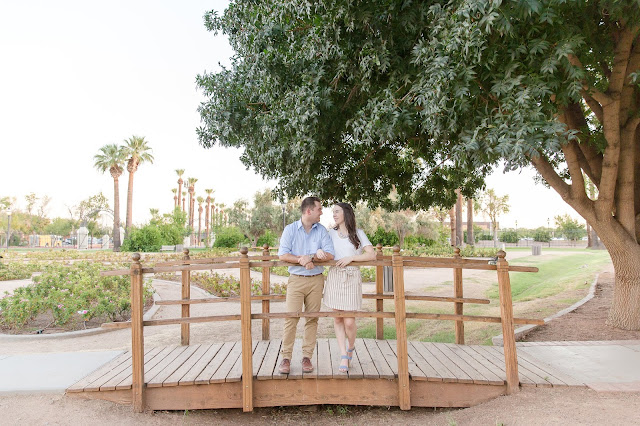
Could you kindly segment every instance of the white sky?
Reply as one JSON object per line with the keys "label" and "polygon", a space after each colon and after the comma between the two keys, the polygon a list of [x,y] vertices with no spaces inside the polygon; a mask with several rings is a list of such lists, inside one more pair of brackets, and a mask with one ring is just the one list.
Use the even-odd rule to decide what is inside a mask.
{"label": "white sky", "polygon": [[[154,163],[141,165],[134,178],[134,224],[148,221],[150,207],[166,213],[173,208],[172,188],[177,186],[175,169],[185,168],[185,177],[197,177],[196,194],[204,196],[204,188],[213,188],[216,201],[229,205],[239,198],[251,200],[255,191],[276,186],[244,167],[239,160],[240,151],[218,147],[206,150],[198,144],[195,130],[200,120],[196,109],[203,98],[196,90],[196,74],[219,70],[218,63],[228,64],[232,51],[225,38],[206,31],[203,22],[204,12],[214,9],[222,13],[228,2],[220,0],[160,1],[121,1],[99,2],[63,0],[54,1],[0,1],[0,196],[16,196],[18,208],[24,208],[24,195],[32,192],[53,197],[48,211],[49,217],[68,216],[67,207],[102,191],[113,204],[113,182],[108,172],[102,175],[93,166],[93,157],[103,145],[120,142],[133,135],[145,136],[153,149]],[[529,227],[546,226],[547,218],[566,213],[579,217],[554,191],[532,183],[533,172],[526,170],[521,173],[494,173],[486,183],[500,195],[510,194],[511,212],[500,218],[501,227]],[[121,219],[125,219],[127,174],[121,176]],[[330,209],[326,209],[322,222],[330,222]]]}

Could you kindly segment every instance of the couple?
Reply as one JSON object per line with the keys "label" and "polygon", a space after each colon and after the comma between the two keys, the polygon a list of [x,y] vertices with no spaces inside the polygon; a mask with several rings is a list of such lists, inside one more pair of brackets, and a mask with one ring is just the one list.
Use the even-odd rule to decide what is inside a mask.
{"label": "couple", "polygon": [[[347,266],[353,261],[361,261],[374,260],[376,256],[372,245],[363,231],[356,228],[354,210],[348,203],[337,203],[333,208],[334,228],[329,230],[319,223],[322,212],[321,200],[316,197],[306,197],[301,204],[301,219],[287,226],[283,232],[278,253],[280,260],[299,264],[288,268],[290,275],[287,286],[286,307],[288,312],[301,312],[304,305],[304,312],[320,312],[324,289],[324,304],[335,311],[360,310],[362,302],[362,285],[359,267]],[[335,333],[341,353],[341,360],[339,371],[347,373],[355,348],[356,326],[354,317],[344,318],[335,317],[334,321]],[[279,367],[279,372],[287,375],[290,371],[290,362],[299,318],[286,318],[284,327],[281,353],[282,361]],[[311,359],[316,345],[317,323],[319,318],[306,318],[303,345],[302,371],[306,373],[314,371]],[[323,274],[324,267],[315,265],[314,258],[322,261],[336,259],[336,266],[330,268],[325,287]]]}

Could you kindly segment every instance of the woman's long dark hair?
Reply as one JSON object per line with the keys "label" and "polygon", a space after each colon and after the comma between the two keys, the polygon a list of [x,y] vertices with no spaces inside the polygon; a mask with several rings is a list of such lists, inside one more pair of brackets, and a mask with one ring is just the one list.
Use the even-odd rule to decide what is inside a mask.
{"label": "woman's long dark hair", "polygon": [[[348,232],[348,236],[350,241],[357,250],[359,248],[361,243],[358,237],[354,210],[350,204],[341,202],[335,204],[343,209],[343,213],[344,221]],[[336,230],[340,229],[337,224],[334,228]]]}

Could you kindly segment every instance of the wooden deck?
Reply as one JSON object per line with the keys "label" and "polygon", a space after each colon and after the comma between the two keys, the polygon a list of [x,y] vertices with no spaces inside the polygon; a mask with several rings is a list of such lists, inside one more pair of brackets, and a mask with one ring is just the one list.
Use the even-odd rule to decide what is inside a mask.
{"label": "wooden deck", "polygon": [[[278,374],[281,340],[253,341],[253,365],[255,406],[271,406],[317,404],[342,404],[347,400],[354,405],[398,405],[396,342],[392,340],[358,339],[349,374],[338,372],[340,353],[335,339],[319,339],[313,360],[315,370],[311,373],[303,373],[301,369],[301,341],[296,339],[290,375]],[[145,395],[145,408],[155,410],[223,408],[242,408],[242,359],[240,341],[198,345],[157,347],[146,350],[144,359]],[[409,341],[408,346],[411,398],[411,406],[448,407],[465,407],[474,405],[505,393],[506,387],[505,359],[502,348],[496,347],[419,342]],[[132,373],[131,352],[127,351],[67,389],[67,395],[125,403],[131,403]],[[562,386],[581,385],[574,380],[550,368],[536,365],[525,356],[519,355],[518,369],[522,386]]]}

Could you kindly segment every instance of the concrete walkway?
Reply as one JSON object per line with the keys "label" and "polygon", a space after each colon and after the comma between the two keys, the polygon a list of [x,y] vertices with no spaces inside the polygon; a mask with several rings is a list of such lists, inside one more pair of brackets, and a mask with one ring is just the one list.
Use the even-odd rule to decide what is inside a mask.
{"label": "concrete walkway", "polygon": [[[539,366],[550,366],[562,373],[572,377],[582,386],[586,386],[598,392],[640,392],[640,341],[599,341],[597,342],[536,342],[518,343],[518,353],[526,355],[529,361]],[[94,351],[92,352],[75,352],[11,355],[0,355],[0,394],[51,392],[63,393],[68,387],[122,353],[121,351]]]}

